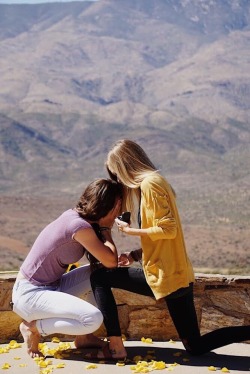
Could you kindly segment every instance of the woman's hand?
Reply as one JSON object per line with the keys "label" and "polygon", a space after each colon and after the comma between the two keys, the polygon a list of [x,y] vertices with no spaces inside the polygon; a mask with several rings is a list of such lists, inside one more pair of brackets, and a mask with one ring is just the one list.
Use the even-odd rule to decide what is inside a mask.
{"label": "woman's hand", "polygon": [[129,266],[134,262],[133,258],[131,257],[130,252],[125,252],[121,254],[118,258],[118,266],[122,267]]}
{"label": "woman's hand", "polygon": [[130,227],[130,224],[126,222],[121,220],[118,218],[116,218],[115,221],[117,225],[119,231],[126,233]]}
{"label": "woman's hand", "polygon": [[129,235],[136,236],[147,236],[148,234],[147,229],[143,229],[133,228],[128,223],[123,221],[118,218],[116,218],[115,221],[117,225],[119,231]]}

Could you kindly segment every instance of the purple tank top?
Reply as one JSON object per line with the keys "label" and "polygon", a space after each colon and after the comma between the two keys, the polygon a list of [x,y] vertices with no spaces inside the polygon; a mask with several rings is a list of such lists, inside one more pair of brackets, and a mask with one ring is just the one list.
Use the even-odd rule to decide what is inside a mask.
{"label": "purple tank top", "polygon": [[64,274],[69,264],[79,261],[85,253],[85,248],[71,237],[80,229],[93,228],[90,224],[80,217],[76,211],[69,209],[44,228],[37,238],[22,265],[20,269],[21,273],[32,283],[36,285],[42,285],[59,284],[61,276]]}

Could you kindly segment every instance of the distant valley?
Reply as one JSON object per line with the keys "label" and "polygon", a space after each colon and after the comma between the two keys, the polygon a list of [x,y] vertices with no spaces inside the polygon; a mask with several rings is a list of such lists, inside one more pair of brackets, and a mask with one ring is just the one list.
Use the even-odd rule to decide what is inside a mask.
{"label": "distant valley", "polygon": [[[110,145],[117,139],[127,137],[138,141],[146,150],[154,162],[173,185],[177,192],[189,253],[196,268],[203,269],[247,273],[250,269],[249,246],[250,198],[250,130],[249,126],[250,96],[250,2],[245,0],[100,0],[96,2],[81,1],[31,5],[0,5],[0,134],[1,138],[0,149],[1,160],[0,175],[1,226],[0,241],[0,270],[17,268],[20,264],[40,229],[64,209],[75,202],[85,185],[94,178],[105,176],[104,161]],[[124,238],[118,237],[120,250],[138,244],[124,242]]]}

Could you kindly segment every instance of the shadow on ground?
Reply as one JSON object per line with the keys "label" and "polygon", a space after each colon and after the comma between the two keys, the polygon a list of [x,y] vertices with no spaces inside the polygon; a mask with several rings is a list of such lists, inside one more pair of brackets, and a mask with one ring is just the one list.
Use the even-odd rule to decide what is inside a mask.
{"label": "shadow on ground", "polygon": [[[221,368],[225,367],[229,370],[248,371],[250,370],[250,358],[247,356],[240,356],[220,354],[211,352],[201,356],[192,356],[182,349],[170,348],[148,347],[134,346],[132,347],[126,347],[127,353],[128,354],[126,364],[130,365],[135,364],[135,357],[141,356],[141,360],[152,361],[150,360],[163,361],[167,364],[177,363],[183,366],[196,367],[208,367],[213,366],[216,368]],[[73,349],[62,352],[64,360],[69,360],[80,361],[103,364],[107,363],[116,365],[117,361],[95,359],[86,357],[86,355],[92,352],[97,352],[97,350],[83,349]]]}

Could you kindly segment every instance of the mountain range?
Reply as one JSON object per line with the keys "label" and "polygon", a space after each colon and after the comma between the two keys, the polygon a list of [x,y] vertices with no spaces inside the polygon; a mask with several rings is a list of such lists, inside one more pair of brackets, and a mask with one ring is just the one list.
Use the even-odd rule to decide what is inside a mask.
{"label": "mountain range", "polygon": [[[250,268],[247,258],[250,214],[249,203],[250,169],[249,129],[250,89],[250,2],[245,0],[100,0],[59,3],[0,5],[0,134],[1,138],[0,195],[6,209],[0,216],[2,223],[2,248],[9,250],[6,238],[21,240],[24,247],[32,241],[36,231],[21,238],[22,229],[12,234],[13,217],[18,197],[24,199],[30,196],[38,200],[56,197],[67,203],[77,196],[89,181],[100,176],[106,176],[103,164],[110,145],[119,138],[132,138],[142,145],[160,170],[170,180],[178,194],[188,239],[197,252],[218,247],[210,235],[218,229],[219,246],[230,248],[230,254],[221,255],[224,261],[230,256],[231,267]],[[215,266],[205,257],[198,266]],[[49,218],[48,205],[43,211],[45,223]],[[57,205],[54,212],[61,211]]]}

